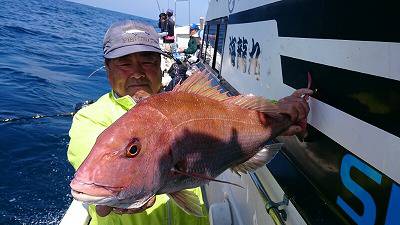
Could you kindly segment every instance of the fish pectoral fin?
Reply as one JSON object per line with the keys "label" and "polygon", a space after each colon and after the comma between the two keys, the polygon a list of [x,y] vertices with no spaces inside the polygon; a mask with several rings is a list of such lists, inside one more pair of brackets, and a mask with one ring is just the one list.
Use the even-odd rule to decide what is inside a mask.
{"label": "fish pectoral fin", "polygon": [[200,179],[222,183],[233,185],[245,189],[242,186],[231,182],[220,180],[214,178],[206,175],[194,173],[188,173],[175,169],[171,170],[176,173],[191,177],[198,179]]}
{"label": "fish pectoral fin", "polygon": [[173,199],[176,204],[184,211],[189,214],[191,214],[198,217],[202,217],[205,216],[202,210],[201,203],[197,195],[194,193],[188,190],[182,190],[180,191],[166,194],[172,199]]}
{"label": "fish pectoral fin", "polygon": [[282,147],[284,143],[275,143],[277,144],[266,145],[251,158],[245,162],[241,164],[235,166],[230,169],[237,174],[241,173],[245,174],[246,173],[256,170],[256,169],[265,165],[271,161]]}

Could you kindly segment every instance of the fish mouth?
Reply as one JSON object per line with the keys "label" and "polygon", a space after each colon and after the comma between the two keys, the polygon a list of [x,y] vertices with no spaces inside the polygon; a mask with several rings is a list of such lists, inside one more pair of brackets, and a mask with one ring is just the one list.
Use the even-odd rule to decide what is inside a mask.
{"label": "fish mouth", "polygon": [[139,199],[135,199],[134,197],[121,198],[120,193],[125,188],[119,187],[112,187],[100,185],[99,184],[82,182],[74,178],[70,185],[71,187],[71,193],[74,199],[83,202],[90,204],[99,205],[104,205],[118,208],[133,209],[139,208],[146,204],[153,196],[155,195],[151,193]]}
{"label": "fish mouth", "polygon": [[76,200],[91,204],[99,204],[110,201],[107,199],[114,198],[111,196],[107,197],[103,196],[95,196],[83,193],[84,192],[80,192],[73,190],[71,190],[71,193],[74,199],[76,199]]}
{"label": "fish mouth", "polygon": [[99,205],[104,205],[117,208],[132,209],[137,209],[148,203],[154,196],[154,194],[149,196],[150,197],[144,197],[140,199],[126,198],[128,199],[120,199],[116,196],[110,196],[106,197],[102,196],[94,196],[72,190],[71,189],[71,193],[74,199],[90,204]]}
{"label": "fish mouth", "polygon": [[91,196],[106,197],[115,196],[121,191],[125,188],[121,187],[116,187],[99,184],[98,184],[94,182],[85,182],[78,179],[74,178],[70,184],[71,189],[76,192],[85,194]]}

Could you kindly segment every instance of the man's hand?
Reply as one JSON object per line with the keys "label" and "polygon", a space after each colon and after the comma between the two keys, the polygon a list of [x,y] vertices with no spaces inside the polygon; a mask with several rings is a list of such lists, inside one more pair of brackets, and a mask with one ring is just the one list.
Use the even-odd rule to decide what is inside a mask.
{"label": "man's hand", "polygon": [[310,109],[307,101],[309,98],[309,96],[313,94],[312,90],[304,88],[302,89],[296,90],[293,94],[278,101],[277,105],[280,109],[281,113],[289,116],[293,124],[281,135],[284,136],[289,136],[297,134],[304,135],[306,134],[307,116]]}
{"label": "man's hand", "polygon": [[154,205],[156,198],[156,196],[155,196],[149,200],[146,204],[139,208],[135,209],[128,209],[116,208],[108,206],[100,205],[96,205],[96,212],[99,216],[104,217],[106,216],[112,211],[117,214],[121,214],[119,215],[126,214],[133,214],[142,212],[148,208],[152,207]]}

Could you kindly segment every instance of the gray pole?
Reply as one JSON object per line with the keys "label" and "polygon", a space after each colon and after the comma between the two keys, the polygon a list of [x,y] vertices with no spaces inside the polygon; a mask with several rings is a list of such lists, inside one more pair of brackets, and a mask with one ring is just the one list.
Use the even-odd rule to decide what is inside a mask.
{"label": "gray pole", "polygon": [[176,0],[175,1],[175,8],[174,12],[175,20],[175,26],[177,22],[176,6]]}
{"label": "gray pole", "polygon": [[189,1],[189,25],[191,24],[190,21],[191,23],[190,18],[191,20],[190,10],[191,12],[191,7],[190,0]]}

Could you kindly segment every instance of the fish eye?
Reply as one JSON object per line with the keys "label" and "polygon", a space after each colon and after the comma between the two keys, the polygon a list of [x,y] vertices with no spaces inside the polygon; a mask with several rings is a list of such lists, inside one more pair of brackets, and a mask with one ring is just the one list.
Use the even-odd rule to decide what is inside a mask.
{"label": "fish eye", "polygon": [[140,151],[141,147],[140,142],[136,139],[134,139],[131,143],[130,147],[127,148],[126,156],[132,158],[136,156]]}

